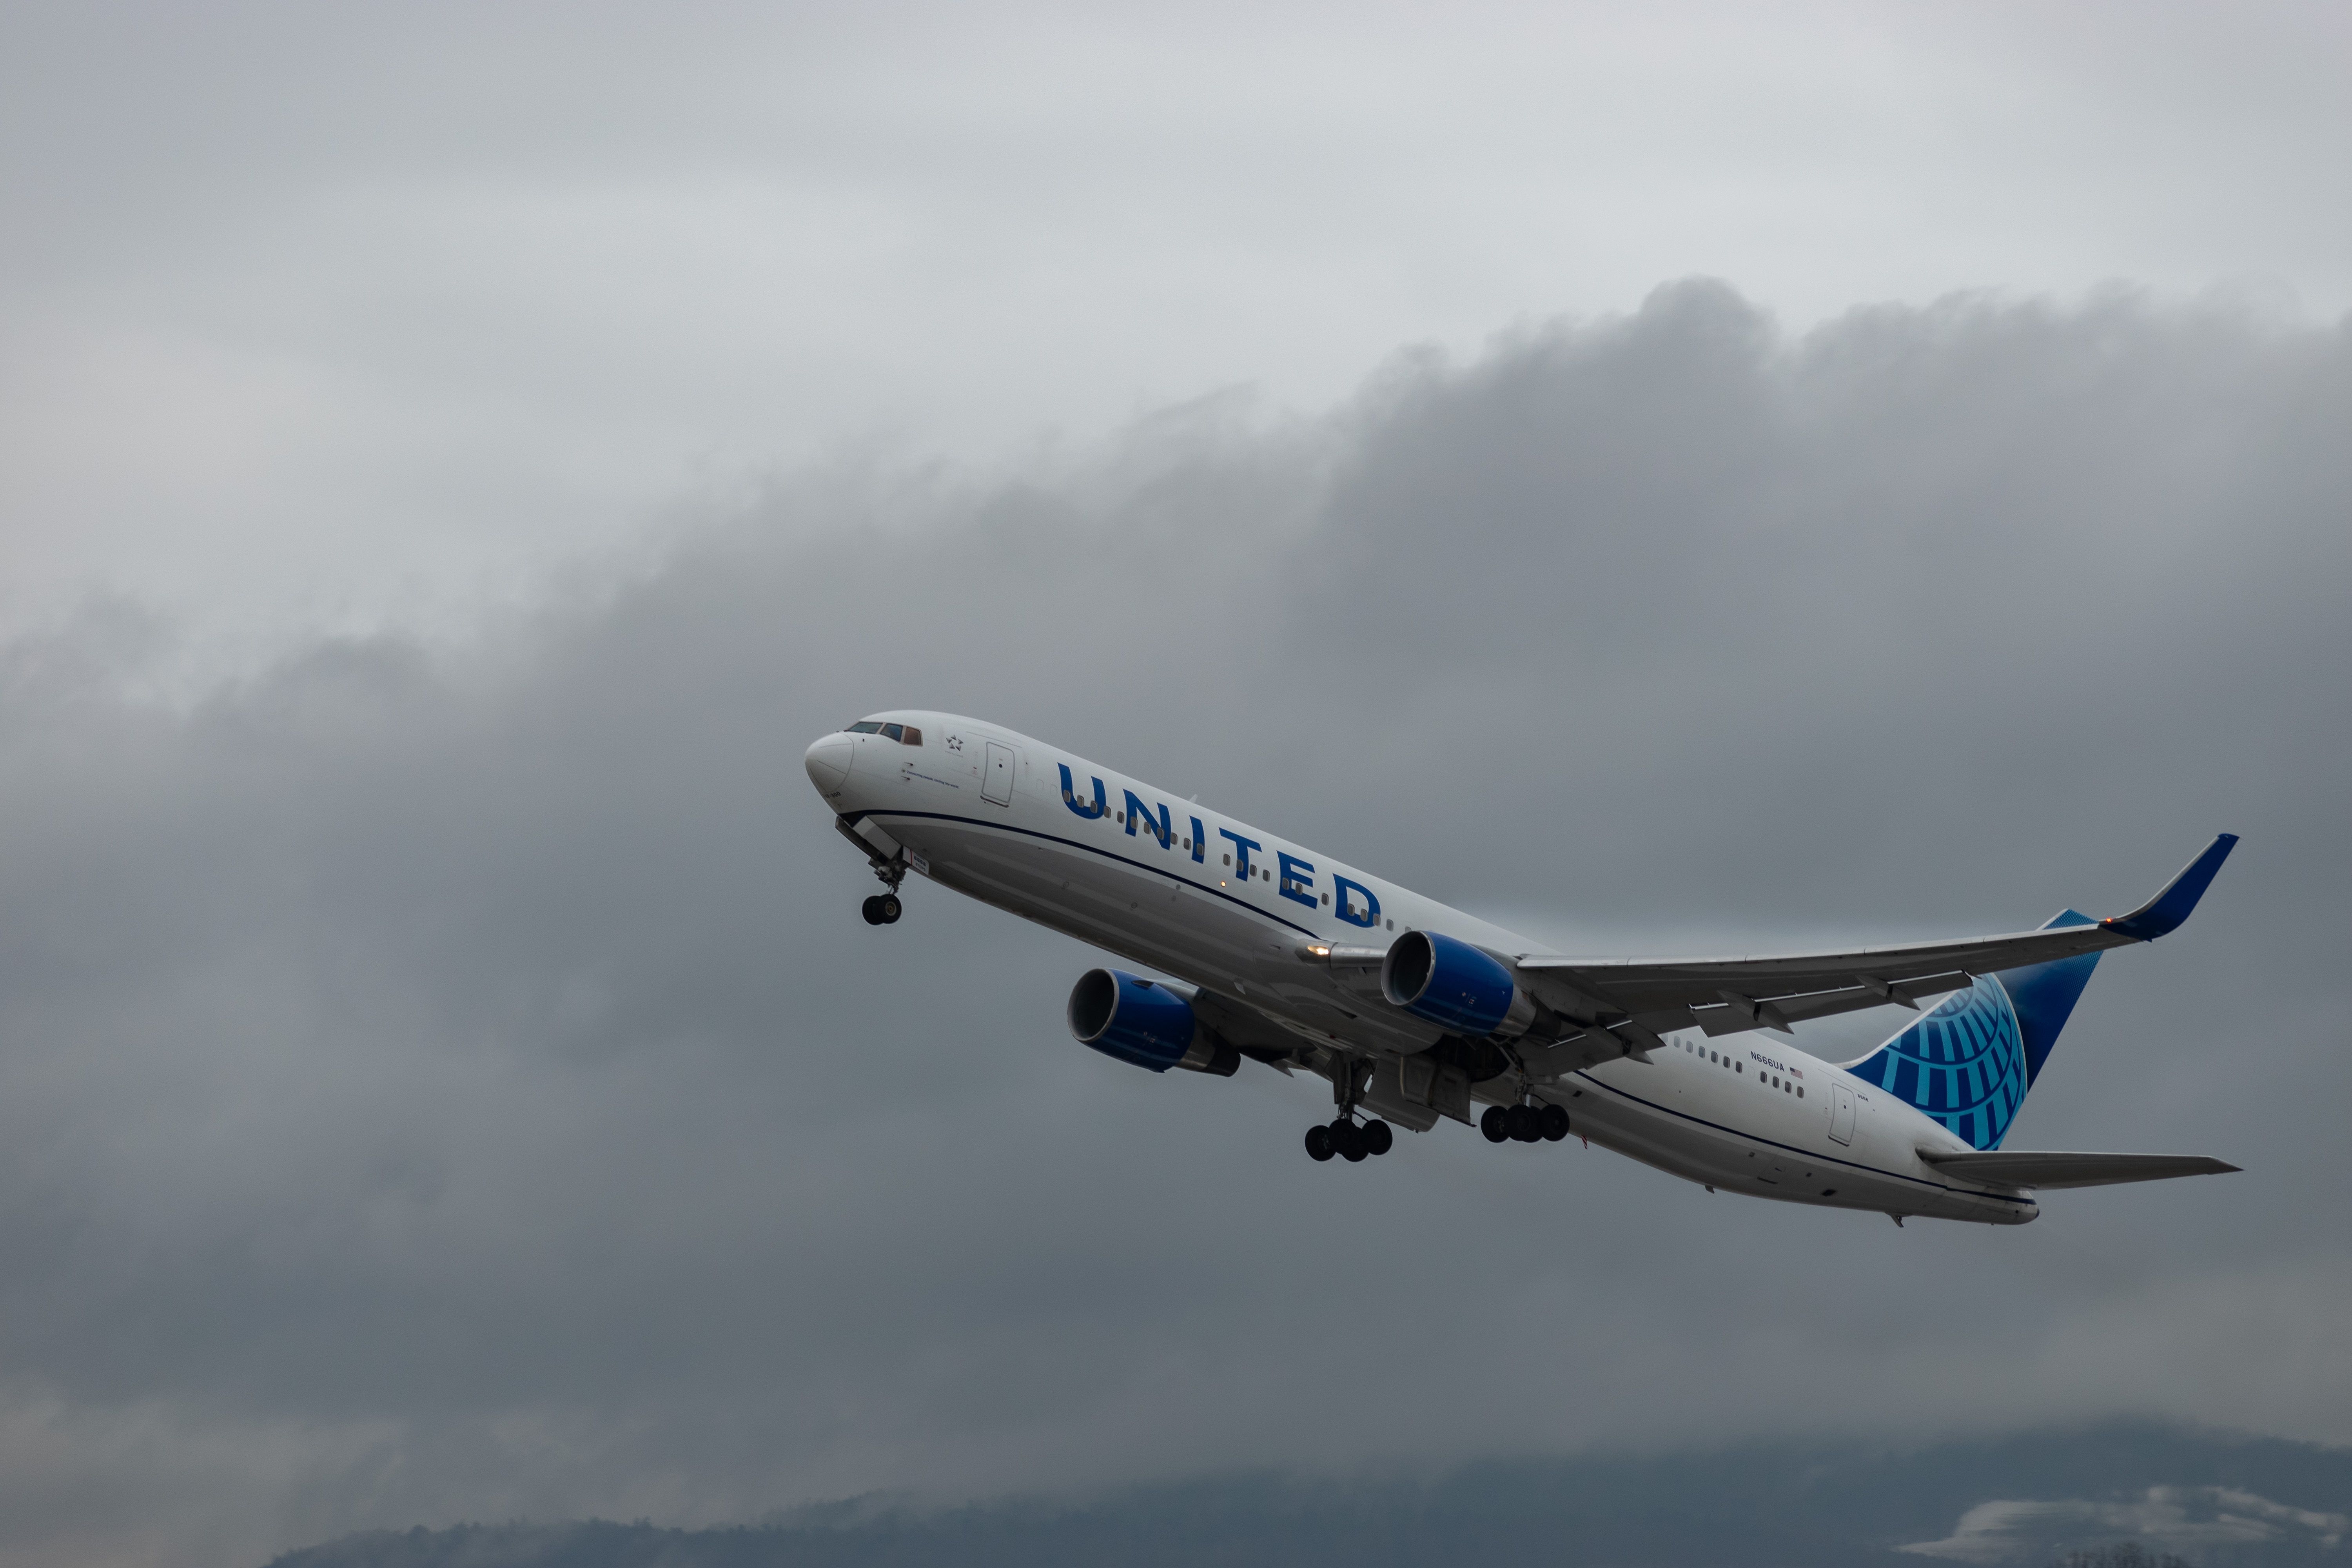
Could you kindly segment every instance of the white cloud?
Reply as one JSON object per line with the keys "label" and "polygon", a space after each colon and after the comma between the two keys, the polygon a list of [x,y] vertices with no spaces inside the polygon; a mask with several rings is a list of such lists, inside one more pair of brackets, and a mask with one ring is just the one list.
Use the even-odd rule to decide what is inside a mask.
{"label": "white cloud", "polygon": [[2197,1548],[2242,1546],[2294,1538],[2328,1547],[2337,1546],[2352,1521],[2347,1515],[2294,1508],[2241,1489],[2216,1486],[2158,1486],[2128,1500],[1990,1500],[1968,1509],[1948,1538],[1902,1546],[1908,1552],[1979,1563],[2046,1559],[2068,1548],[2126,1539],[2168,1551],[2193,1552]]}

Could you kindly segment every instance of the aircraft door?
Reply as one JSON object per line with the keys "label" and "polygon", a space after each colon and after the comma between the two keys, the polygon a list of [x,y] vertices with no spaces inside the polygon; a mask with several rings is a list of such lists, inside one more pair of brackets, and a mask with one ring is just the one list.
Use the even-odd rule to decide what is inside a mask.
{"label": "aircraft door", "polygon": [[1829,1135],[1832,1140],[1843,1144],[1852,1145],[1856,1112],[1854,1091],[1845,1084],[1833,1085],[1833,1108]]}
{"label": "aircraft door", "polygon": [[1014,755],[1010,746],[990,741],[986,743],[982,795],[985,800],[1009,806],[1012,800],[1014,768]]}

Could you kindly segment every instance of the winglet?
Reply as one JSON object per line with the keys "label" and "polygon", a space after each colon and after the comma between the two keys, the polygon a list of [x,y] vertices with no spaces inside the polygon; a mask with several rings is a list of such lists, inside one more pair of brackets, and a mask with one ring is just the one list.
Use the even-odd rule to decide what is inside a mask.
{"label": "winglet", "polygon": [[2129,913],[2101,921],[2102,926],[2137,941],[2151,941],[2172,931],[2185,922],[2238,840],[2236,834],[2221,834],[2147,904]]}

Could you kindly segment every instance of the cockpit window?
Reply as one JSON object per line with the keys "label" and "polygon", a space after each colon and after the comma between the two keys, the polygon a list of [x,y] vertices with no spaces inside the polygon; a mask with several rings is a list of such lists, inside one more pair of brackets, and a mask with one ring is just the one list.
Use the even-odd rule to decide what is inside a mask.
{"label": "cockpit window", "polygon": [[906,745],[919,747],[923,744],[922,732],[918,727],[908,726],[903,729],[902,741]]}
{"label": "cockpit window", "polygon": [[903,739],[903,726],[898,723],[886,723],[881,726],[879,732],[887,738],[896,741]]}
{"label": "cockpit window", "polygon": [[877,734],[912,746],[922,746],[922,731],[916,727],[874,721],[865,721],[847,726],[843,732],[853,734]]}
{"label": "cockpit window", "polygon": [[861,721],[848,726],[844,732],[854,734],[871,734],[879,732],[883,727],[878,721]]}

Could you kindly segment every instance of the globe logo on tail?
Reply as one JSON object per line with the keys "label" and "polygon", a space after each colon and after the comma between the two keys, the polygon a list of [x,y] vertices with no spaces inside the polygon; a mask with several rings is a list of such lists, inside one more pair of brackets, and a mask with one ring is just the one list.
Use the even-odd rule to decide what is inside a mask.
{"label": "globe logo on tail", "polygon": [[1998,1149],[2030,1085],[2022,1038],[2012,1001],[1997,978],[1979,975],[1969,990],[1958,992],[1848,1071],[1918,1108],[1980,1152]]}

